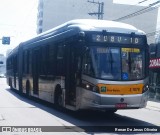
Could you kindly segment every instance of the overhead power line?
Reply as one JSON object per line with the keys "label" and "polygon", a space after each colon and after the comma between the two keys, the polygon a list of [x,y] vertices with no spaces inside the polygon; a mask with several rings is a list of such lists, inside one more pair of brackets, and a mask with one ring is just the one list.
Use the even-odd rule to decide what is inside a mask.
{"label": "overhead power line", "polygon": [[[122,15],[123,14],[127,12],[125,11],[131,11],[133,9],[134,10],[136,5],[137,6],[141,6],[139,5],[148,1],[149,0],[142,0],[144,1],[140,1],[135,4],[131,5],[128,5],[128,8],[126,8],[120,11]],[[120,17],[118,16],[114,17],[116,18]],[[134,12],[135,12],[136,11],[134,11]],[[114,20],[115,20],[115,19],[114,18]]]}
{"label": "overhead power line", "polygon": [[145,2],[149,0],[144,0],[137,3],[140,4]]}
{"label": "overhead power line", "polygon": [[[160,0],[158,1],[157,1],[151,4],[147,7],[137,11],[133,13],[127,15],[114,20],[115,21],[120,21],[131,18],[135,16],[137,16],[144,13],[151,11],[158,8],[159,6],[160,8],[160,5],[156,6],[155,5],[159,4],[160,2]],[[154,5],[156,7],[153,7]]]}

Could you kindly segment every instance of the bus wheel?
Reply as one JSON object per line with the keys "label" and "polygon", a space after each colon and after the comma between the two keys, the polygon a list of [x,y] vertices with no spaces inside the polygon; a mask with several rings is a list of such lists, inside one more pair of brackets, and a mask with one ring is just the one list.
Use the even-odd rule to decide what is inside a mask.
{"label": "bus wheel", "polygon": [[13,89],[12,85],[12,81],[13,80],[9,79],[9,84],[11,91]]}
{"label": "bus wheel", "polygon": [[26,96],[29,97],[30,95],[30,86],[28,81],[27,80],[26,87]]}
{"label": "bus wheel", "polygon": [[62,94],[59,94],[58,97],[58,106],[62,106],[63,104],[63,103],[62,100],[63,102],[62,98]]}
{"label": "bus wheel", "polygon": [[56,89],[55,94],[55,98],[54,102],[57,108],[58,107],[59,108],[63,106],[63,103],[62,92],[61,88],[57,88],[59,89]]}

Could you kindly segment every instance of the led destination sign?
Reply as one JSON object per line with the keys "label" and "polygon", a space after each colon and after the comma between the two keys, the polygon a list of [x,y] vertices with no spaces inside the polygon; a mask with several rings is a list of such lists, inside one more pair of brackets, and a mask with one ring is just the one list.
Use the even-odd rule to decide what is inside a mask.
{"label": "led destination sign", "polygon": [[144,44],[144,38],[140,37],[134,37],[120,36],[111,35],[107,35],[93,34],[92,37],[92,41],[95,42],[101,42],[110,43],[114,43],[129,44],[133,44],[137,45]]}
{"label": "led destination sign", "polygon": [[154,58],[156,59],[151,59],[150,62],[149,68],[160,68],[160,58]]}

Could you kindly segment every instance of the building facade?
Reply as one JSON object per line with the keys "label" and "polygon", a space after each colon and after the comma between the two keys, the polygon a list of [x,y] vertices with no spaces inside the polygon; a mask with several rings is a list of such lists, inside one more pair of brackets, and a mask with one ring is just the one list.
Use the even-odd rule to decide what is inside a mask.
{"label": "building facade", "polygon": [[149,64],[150,72],[150,90],[152,95],[150,96],[153,96],[154,99],[159,100],[160,100],[160,43],[156,43],[158,44],[151,44],[150,47],[150,66]]}
{"label": "building facade", "polygon": [[156,31],[157,22],[158,8],[156,8],[147,12],[144,11],[144,13],[137,15],[131,13],[135,13],[138,11],[142,10],[147,7],[141,6],[129,5],[119,4],[113,3],[113,0],[90,0],[90,2],[87,1],[89,0],[59,0],[55,1],[51,0],[39,0],[37,26],[37,34],[41,33],[61,24],[67,21],[75,19],[97,19],[96,13],[98,12],[99,4],[103,2],[104,3],[103,8],[103,19],[106,20],[114,20],[130,24],[142,30],[147,33],[148,37],[148,43],[154,43],[155,41],[155,36],[154,32]]}

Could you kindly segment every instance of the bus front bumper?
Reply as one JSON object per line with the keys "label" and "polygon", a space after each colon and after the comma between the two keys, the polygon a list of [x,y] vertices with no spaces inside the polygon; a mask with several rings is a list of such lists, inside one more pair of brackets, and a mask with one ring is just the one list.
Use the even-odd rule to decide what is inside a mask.
{"label": "bus front bumper", "polygon": [[82,95],[80,103],[80,108],[78,109],[87,109],[91,108],[96,109],[133,109],[142,108],[146,107],[148,98],[148,92],[142,93],[144,94],[127,95],[111,95],[101,94],[90,92],[84,92],[86,93]]}

